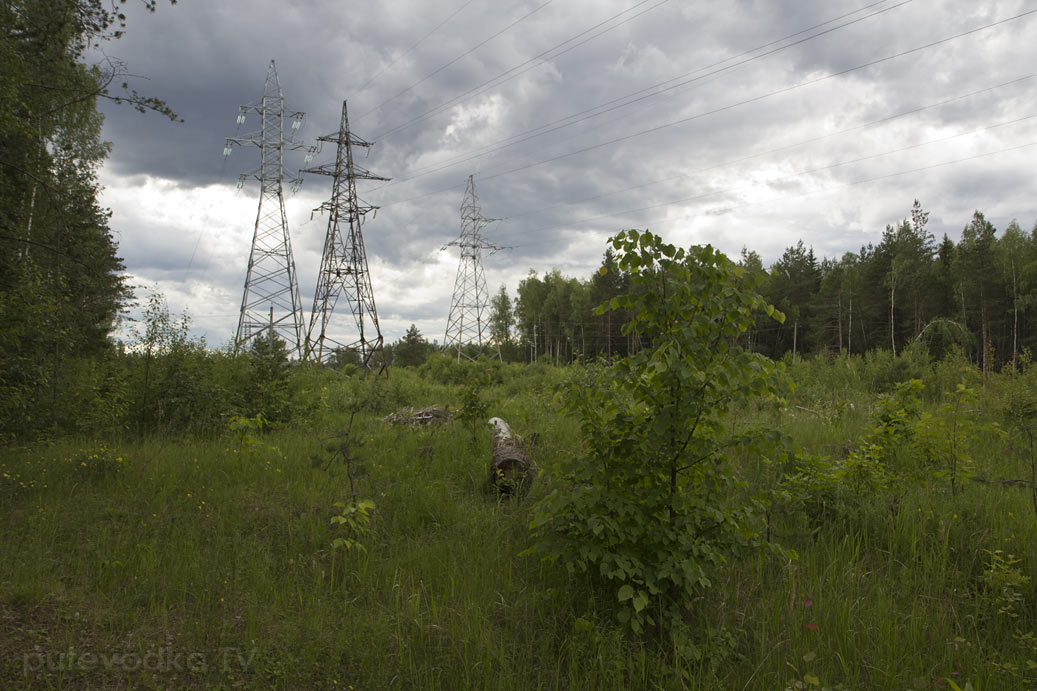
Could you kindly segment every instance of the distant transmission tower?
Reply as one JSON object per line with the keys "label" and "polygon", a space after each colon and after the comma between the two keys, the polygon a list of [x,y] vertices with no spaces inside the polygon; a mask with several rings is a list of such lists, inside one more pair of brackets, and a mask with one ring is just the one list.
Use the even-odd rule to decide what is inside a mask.
{"label": "distant transmission tower", "polygon": [[460,260],[444,340],[444,348],[456,348],[458,360],[462,357],[464,346],[471,344],[482,346],[486,341],[483,336],[486,325],[484,314],[490,302],[481,263],[481,251],[485,249],[498,250],[502,247],[487,243],[479,232],[492,221],[501,220],[483,217],[474,189],[473,175],[468,177],[465,196],[461,208],[461,236],[446,246],[460,246]]}
{"label": "distant transmission tower", "polygon": [[[253,339],[271,330],[284,339],[291,355],[301,355],[303,346],[303,314],[285,210],[283,190],[283,150],[299,150],[303,144],[284,133],[284,102],[278,79],[275,62],[271,60],[266,78],[263,98],[257,102],[239,107],[238,126],[245,122],[247,113],[258,113],[261,120],[261,129],[246,136],[227,138],[224,156],[229,155],[233,146],[255,145],[261,150],[260,169],[241,175],[240,188],[249,177],[260,181],[260,196],[234,347],[241,350]],[[302,124],[303,112],[294,112],[286,115],[292,120],[291,131],[297,130]]]}
{"label": "distant transmission tower", "polygon": [[[369,148],[372,144],[350,133],[347,112],[347,102],[343,100],[339,132],[317,138],[319,142],[331,142],[337,145],[335,162],[304,170],[303,172],[332,176],[333,188],[331,199],[320,206],[319,210],[329,212],[328,226],[307,335],[305,357],[325,361],[342,348],[356,352],[365,366],[371,366],[372,355],[378,354],[380,363],[384,367],[383,337],[380,331],[361,229],[363,217],[377,207],[359,204],[355,185],[357,179],[383,181],[390,180],[373,174],[354,163],[353,146]],[[340,332],[329,333],[329,323],[340,294],[345,295],[354,319],[358,339],[349,341],[335,339],[344,337]]]}

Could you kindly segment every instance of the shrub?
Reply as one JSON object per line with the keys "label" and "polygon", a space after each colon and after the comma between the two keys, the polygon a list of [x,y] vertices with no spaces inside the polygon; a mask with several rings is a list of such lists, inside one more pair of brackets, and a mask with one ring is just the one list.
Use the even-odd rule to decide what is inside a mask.
{"label": "shrub", "polygon": [[753,310],[764,309],[780,321],[782,315],[764,303],[737,266],[710,246],[676,249],[653,234],[627,230],[612,239],[621,269],[631,273],[632,293],[612,300],[606,307],[636,315],[623,331],[636,331],[653,346],[625,358],[612,367],[597,366],[578,371],[565,389],[566,411],[580,422],[584,454],[547,467],[554,486],[537,506],[532,526],[537,540],[531,552],[550,560],[560,560],[571,573],[586,577],[594,590],[614,605],[617,617],[637,633],[652,630],[672,636],[679,645],[691,643],[688,615],[696,598],[713,586],[718,570],[732,554],[764,543],[757,530],[760,504],[737,499],[733,489],[741,484],[730,467],[727,450],[737,444],[759,451],[764,447],[759,438],[736,435],[729,418],[733,409],[754,399],[780,396],[789,389],[776,365],[764,356],[743,350],[736,341],[754,322]]}

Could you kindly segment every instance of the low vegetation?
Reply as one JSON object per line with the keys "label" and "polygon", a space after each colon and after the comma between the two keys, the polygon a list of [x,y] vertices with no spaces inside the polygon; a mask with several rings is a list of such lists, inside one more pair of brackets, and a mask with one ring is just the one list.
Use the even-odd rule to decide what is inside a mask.
{"label": "low vegetation", "polygon": [[[1034,431],[1037,427],[1037,367],[986,375],[957,352],[935,361],[923,349],[771,363],[724,337],[708,350],[699,343],[719,314],[729,329],[766,311],[742,285],[741,269],[703,247],[688,261],[649,233],[616,239],[626,269],[668,289],[673,305],[644,303],[637,325],[655,344],[612,366],[558,366],[433,357],[417,368],[393,368],[388,379],[287,364],[283,349],[269,342],[234,357],[189,343],[157,304],[152,313],[154,348],[128,355],[94,423],[6,445],[0,465],[0,676],[6,689],[168,688],[214,689],[531,688],[947,689],[1026,688],[1037,678],[1033,573],[1037,557]],[[492,433],[485,419],[496,414],[527,438],[538,478],[526,496],[504,498],[488,486]],[[442,411],[423,424],[404,424],[416,409]],[[686,300],[686,330],[665,311]]]}

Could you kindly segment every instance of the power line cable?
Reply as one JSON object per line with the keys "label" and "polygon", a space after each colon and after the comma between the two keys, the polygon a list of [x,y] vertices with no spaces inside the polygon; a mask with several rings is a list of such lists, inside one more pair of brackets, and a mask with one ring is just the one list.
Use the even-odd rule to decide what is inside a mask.
{"label": "power line cable", "polygon": [[[733,56],[595,106],[563,117],[519,134],[513,135],[475,150],[417,170],[414,175],[398,179],[395,184],[400,184],[516,145],[648,99],[775,54],[784,50],[900,7],[912,1],[907,0],[767,52],[715,70],[726,62],[750,55],[756,52],[884,3],[886,0],[880,1]],[[383,136],[393,133],[402,126],[386,132]],[[707,72],[691,79],[684,79],[702,72]],[[653,93],[646,93],[655,89],[659,89]]]}
{"label": "power line cable", "polygon": [[413,89],[475,51],[487,43],[498,37],[550,4],[553,0],[546,1],[494,34],[475,45],[467,51],[456,57],[419,80],[363,114],[357,119],[362,119]]}
{"label": "power line cable", "polygon": [[380,139],[420,122],[456,104],[466,101],[482,92],[511,80],[540,65],[546,63],[548,59],[554,59],[637,18],[669,1],[670,0],[660,0],[654,5],[618,23],[563,50],[555,51],[629,12],[630,12],[653,0],[642,0],[636,4],[581,32],[521,63],[429,110],[402,124],[380,133],[376,138]]}
{"label": "power line cable", "polygon": [[[926,141],[879,153],[847,160],[819,167],[797,171],[773,180],[768,181],[769,184],[787,182],[800,177],[903,152],[934,144],[941,143],[1033,119],[1037,114],[1032,114],[1020,118],[991,125],[967,132]],[[738,187],[715,190],[661,203],[625,210],[619,212],[595,215],[566,223],[538,228],[527,232],[541,232],[558,229],[603,218],[615,218],[626,215],[663,208],[698,200],[707,197],[718,195],[736,193],[741,190],[752,188],[754,185],[743,185]]]}
{"label": "power line cable", "polygon": [[384,67],[357,88],[353,93],[359,93],[363,91],[379,77],[384,73],[393,67],[402,59],[414,51],[417,47],[470,5],[475,0],[468,0],[466,2],[413,44],[406,50],[395,57],[388,65]]}
{"label": "power line cable", "polygon": [[920,46],[900,52],[853,67],[776,90],[748,99],[652,127],[633,133],[595,144],[539,161],[496,173],[482,176],[484,181],[529,169],[649,134],[690,122],[812,85],[899,58],[983,31],[1032,14],[1037,13],[1035,9]]}
{"label": "power line cable", "polygon": [[[655,126],[626,135],[503,171],[482,176],[483,180],[493,179],[519,172],[639,137],[757,102],[825,81],[912,54],[999,26],[1006,23],[1037,13],[1036,9],[1028,11],[913,48],[820,77],[811,79],[733,103]],[[397,204],[410,202],[457,188],[458,184],[398,201],[382,204],[383,208]]]}
{"label": "power line cable", "polygon": [[[709,216],[719,216],[743,209],[747,209],[755,206],[828,193],[896,177],[945,167],[1007,153],[1031,146],[1037,145],[1037,140],[991,151],[985,153],[921,167],[907,169],[860,179],[851,182],[793,195],[786,195],[737,204],[731,204],[721,209],[711,211]],[[656,220],[655,223],[667,223],[667,220]],[[629,212],[622,212],[614,216],[619,216]]]}
{"label": "power line cable", "polygon": [[881,179],[887,179],[936,169],[1000,155],[1037,145],[1037,141],[1032,141],[1024,144],[1019,144],[976,155],[921,167],[868,177],[847,183],[799,194],[747,202],[743,204],[731,205],[712,214],[714,215],[728,214],[731,212],[773,202],[812,196],[877,182]]}
{"label": "power line cable", "polygon": [[755,159],[798,148],[849,133],[887,123],[897,119],[929,110],[1037,77],[1035,73],[995,85],[926,105],[822,135],[712,165],[689,172],[658,179],[637,185],[630,186],[569,202],[563,202],[532,210],[509,215],[509,221],[533,215],[537,215],[551,210],[593,201],[614,195],[682,179],[713,170],[720,169]]}

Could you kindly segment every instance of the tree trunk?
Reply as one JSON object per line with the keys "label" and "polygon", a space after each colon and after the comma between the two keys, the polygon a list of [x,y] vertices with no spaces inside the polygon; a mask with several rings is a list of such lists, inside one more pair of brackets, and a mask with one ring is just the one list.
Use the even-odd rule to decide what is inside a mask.
{"label": "tree trunk", "polygon": [[838,346],[840,355],[843,355],[843,331],[842,308],[842,294],[840,290],[838,297],[838,308],[837,312],[838,316]]}
{"label": "tree trunk", "polygon": [[891,274],[890,283],[891,281],[890,306],[889,316],[891,343],[892,350],[894,357],[896,354],[894,320],[894,308],[895,286],[895,277]]}
{"label": "tree trunk", "polygon": [[848,296],[848,319],[847,342],[847,348],[848,354],[852,355],[852,289]]}
{"label": "tree trunk", "polygon": [[1017,281],[1014,261],[1012,261],[1012,277],[1013,299],[1013,346],[1012,359],[1013,373],[1017,367],[1018,343],[1018,306]]}

